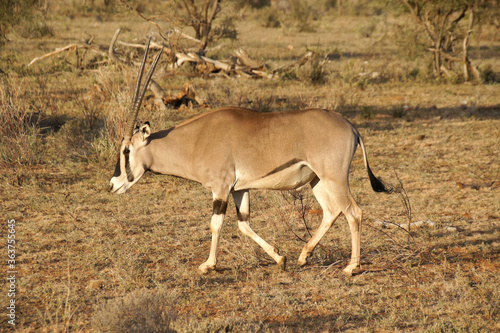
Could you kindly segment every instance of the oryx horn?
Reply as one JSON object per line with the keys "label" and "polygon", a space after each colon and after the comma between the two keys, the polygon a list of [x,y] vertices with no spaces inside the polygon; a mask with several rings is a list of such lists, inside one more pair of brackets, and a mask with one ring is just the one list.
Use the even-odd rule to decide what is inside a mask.
{"label": "oryx horn", "polygon": [[131,105],[130,114],[126,124],[124,140],[129,140],[132,136],[134,127],[138,114],[140,107],[148,87],[157,64],[161,55],[163,51],[163,47],[157,55],[146,77],[146,81],[141,90],[140,89],[145,64],[149,50],[150,43],[151,39],[149,39],[145,52],[138,76]]}

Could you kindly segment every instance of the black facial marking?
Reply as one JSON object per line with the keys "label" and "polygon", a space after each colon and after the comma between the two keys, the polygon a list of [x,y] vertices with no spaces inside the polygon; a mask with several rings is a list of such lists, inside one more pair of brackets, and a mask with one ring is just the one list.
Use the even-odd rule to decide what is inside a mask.
{"label": "black facial marking", "polygon": [[123,152],[125,159],[125,167],[127,176],[127,180],[130,182],[132,182],[134,181],[134,177],[131,170],[130,166],[129,157],[130,151],[128,147],[125,147]]}
{"label": "black facial marking", "polygon": [[217,199],[213,201],[213,215],[218,215],[227,213],[226,212],[227,206],[227,202]]}
{"label": "black facial marking", "polygon": [[290,161],[272,170],[272,171],[265,175],[266,177],[271,175],[275,173],[277,173],[290,167],[302,161],[298,159],[294,159]]}
{"label": "black facial marking", "polygon": [[113,175],[113,177],[119,177],[121,174],[120,161],[120,157],[119,157],[117,162],[115,168]]}

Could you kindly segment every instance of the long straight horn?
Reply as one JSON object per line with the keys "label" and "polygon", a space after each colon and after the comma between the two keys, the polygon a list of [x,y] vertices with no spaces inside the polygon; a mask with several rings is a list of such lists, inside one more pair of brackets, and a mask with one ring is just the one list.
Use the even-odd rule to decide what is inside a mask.
{"label": "long straight horn", "polygon": [[141,91],[138,96],[136,103],[136,110],[137,110],[135,115],[134,122],[141,104],[144,98],[146,92],[151,81],[153,74],[161,56],[164,49],[163,46],[160,51],[156,56],[152,65],[147,75],[146,80]]}
{"label": "long straight horn", "polygon": [[155,59],[153,64],[148,73],[145,83],[141,91],[140,88],[145,64],[149,50],[150,43],[150,39],[149,39],[143,59],[138,76],[135,88],[130,111],[126,124],[124,139],[129,140],[132,136],[135,122],[137,118],[140,107],[146,91],[163,49],[159,52]]}

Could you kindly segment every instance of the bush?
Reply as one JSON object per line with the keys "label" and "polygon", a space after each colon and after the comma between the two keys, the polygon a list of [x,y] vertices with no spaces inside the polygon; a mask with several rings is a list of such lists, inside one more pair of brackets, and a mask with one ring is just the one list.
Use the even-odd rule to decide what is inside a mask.
{"label": "bush", "polygon": [[324,68],[325,63],[324,59],[320,59],[320,56],[316,53],[314,53],[313,57],[303,66],[298,69],[298,75],[300,79],[306,82],[313,84],[322,84],[326,82],[326,76],[327,74]]}
{"label": "bush", "polygon": [[44,37],[50,37],[54,34],[52,29],[46,23],[43,17],[37,15],[30,19],[24,19],[20,22],[20,26],[18,32],[22,38],[27,38],[32,39]]}
{"label": "bush", "polygon": [[12,86],[10,82],[5,77],[0,88],[0,122],[3,126],[0,126],[0,165],[4,166],[9,165],[21,164],[26,165],[35,165],[41,163],[42,159],[41,149],[41,144],[39,136],[38,120],[39,116],[31,111],[29,103],[24,97],[24,90],[19,86]]}
{"label": "bush", "polygon": [[0,1],[0,45],[5,42],[7,33],[14,27],[21,23],[23,21],[31,21],[33,18],[33,14],[37,7],[38,0],[10,0],[8,1]]}
{"label": "bush", "polygon": [[97,308],[93,320],[93,325],[96,331],[111,332],[139,332],[143,333],[152,332],[173,332],[171,325],[175,316],[171,304],[175,302],[174,297],[169,293],[159,291],[144,289],[140,289],[132,292],[121,298],[105,301]]}
{"label": "bush", "polygon": [[499,75],[494,71],[492,66],[490,63],[479,68],[480,73],[482,82],[487,83],[495,83],[500,82],[500,75]]}
{"label": "bush", "polygon": [[290,0],[291,14],[291,18],[295,21],[294,26],[295,25],[299,32],[307,32],[311,33],[317,31],[312,21],[317,19],[318,15],[308,2],[300,0]]}
{"label": "bush", "polygon": [[270,0],[236,0],[237,8],[243,8],[247,6],[249,6],[253,8],[257,8],[257,9],[265,7],[270,6],[271,2]]}
{"label": "bush", "polygon": [[263,21],[262,25],[267,28],[278,28],[282,26],[281,19],[279,13],[275,10],[274,10],[270,8],[263,11],[262,18],[263,16]]}
{"label": "bush", "polygon": [[409,25],[395,24],[392,29],[393,38],[398,50],[399,55],[406,59],[411,60],[419,58],[423,59],[427,58],[428,62],[433,62],[428,51],[428,42],[425,40],[421,26]]}

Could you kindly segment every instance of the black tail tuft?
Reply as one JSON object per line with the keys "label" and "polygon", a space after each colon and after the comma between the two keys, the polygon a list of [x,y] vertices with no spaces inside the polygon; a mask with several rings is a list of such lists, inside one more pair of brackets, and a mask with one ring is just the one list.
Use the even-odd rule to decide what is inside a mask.
{"label": "black tail tuft", "polygon": [[372,187],[375,192],[384,192],[389,194],[393,192],[393,187],[386,184],[376,177],[372,172],[369,166],[368,165],[367,170],[370,181]]}

